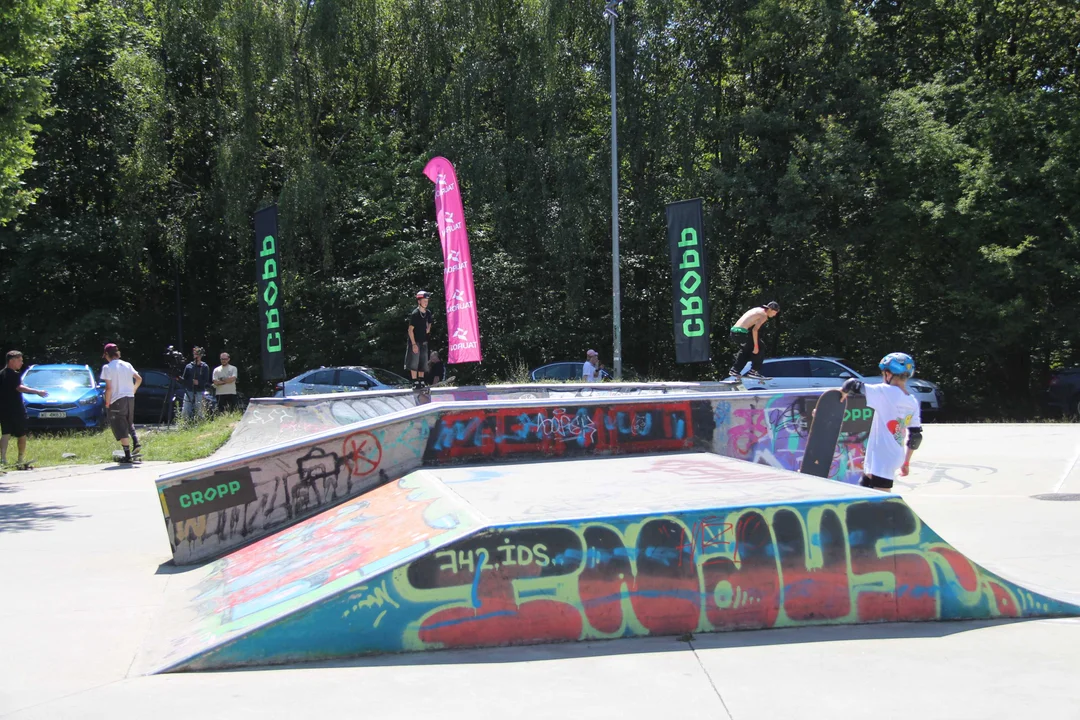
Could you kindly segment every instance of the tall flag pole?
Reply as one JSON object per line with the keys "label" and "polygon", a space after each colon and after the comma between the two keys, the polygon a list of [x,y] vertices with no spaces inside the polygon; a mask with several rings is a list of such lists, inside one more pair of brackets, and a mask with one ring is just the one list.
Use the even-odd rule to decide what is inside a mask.
{"label": "tall flag pole", "polygon": [[264,380],[285,379],[284,346],[282,324],[283,297],[279,272],[278,255],[277,205],[272,205],[255,213],[254,221],[255,231],[256,275],[258,295],[262,375]]}
{"label": "tall flag pole", "polygon": [[444,279],[448,337],[447,364],[481,361],[480,337],[471,259],[461,194],[453,165],[445,157],[434,157],[426,165],[423,172],[435,185],[435,203],[437,222],[444,258]]}

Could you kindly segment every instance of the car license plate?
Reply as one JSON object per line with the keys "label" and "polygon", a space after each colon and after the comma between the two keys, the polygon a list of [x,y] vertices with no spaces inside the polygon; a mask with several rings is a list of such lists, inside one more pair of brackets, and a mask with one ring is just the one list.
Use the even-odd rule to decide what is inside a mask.
{"label": "car license plate", "polygon": [[67,412],[54,411],[44,411],[39,413],[39,418],[67,418]]}

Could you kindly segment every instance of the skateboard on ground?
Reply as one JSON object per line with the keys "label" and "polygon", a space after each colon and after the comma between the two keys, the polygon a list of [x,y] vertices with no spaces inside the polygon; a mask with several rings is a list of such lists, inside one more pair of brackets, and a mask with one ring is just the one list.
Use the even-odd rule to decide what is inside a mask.
{"label": "skateboard on ground", "polygon": [[123,451],[113,451],[112,455],[114,462],[123,465],[129,465],[138,464],[142,462],[141,452],[135,451],[132,452],[130,461],[126,459]]}
{"label": "skateboard on ground", "polygon": [[805,451],[800,468],[802,473],[823,478],[828,478],[836,449],[846,408],[846,402],[840,390],[827,390],[820,396],[814,409]]}

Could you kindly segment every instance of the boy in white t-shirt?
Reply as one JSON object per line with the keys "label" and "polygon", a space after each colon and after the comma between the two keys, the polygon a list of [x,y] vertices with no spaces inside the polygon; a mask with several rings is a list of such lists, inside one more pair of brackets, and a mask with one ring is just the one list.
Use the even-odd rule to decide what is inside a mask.
{"label": "boy in white t-shirt", "polygon": [[907,390],[906,383],[914,374],[915,368],[913,359],[905,353],[891,353],[878,362],[884,383],[866,384],[857,378],[847,379],[842,388],[846,400],[847,394],[865,394],[868,407],[875,410],[867,442],[863,476],[860,486],[887,491],[892,489],[896,473],[907,476],[912,453],[922,444],[921,418],[919,402]]}
{"label": "boy in white t-shirt", "polygon": [[105,403],[107,410],[109,424],[115,438],[122,446],[125,456],[123,462],[128,463],[133,462],[129,436],[133,427],[135,394],[142,382],[142,378],[129,363],[120,359],[120,351],[116,344],[109,343],[105,348],[105,354],[109,361],[102,369],[101,377],[106,383]]}

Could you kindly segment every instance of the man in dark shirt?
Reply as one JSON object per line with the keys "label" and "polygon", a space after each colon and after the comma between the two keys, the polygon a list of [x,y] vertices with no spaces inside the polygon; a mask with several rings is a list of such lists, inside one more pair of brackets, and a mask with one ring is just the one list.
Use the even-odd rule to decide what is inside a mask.
{"label": "man in dark shirt", "polygon": [[441,382],[445,379],[445,374],[444,365],[437,351],[431,351],[429,357],[427,377],[428,377],[432,386]]}
{"label": "man in dark shirt", "polygon": [[187,364],[181,378],[184,389],[184,399],[182,409],[182,415],[185,420],[191,420],[196,413],[202,414],[203,394],[211,384],[209,365],[201,361],[205,350],[196,346],[193,350],[193,362]]}
{"label": "man in dark shirt", "polygon": [[408,316],[407,335],[408,336],[405,366],[409,371],[416,387],[423,387],[426,381],[425,377],[427,369],[428,359],[427,341],[433,325],[433,314],[428,308],[430,293],[423,290],[416,292],[417,305]]}
{"label": "man in dark shirt", "polygon": [[6,353],[6,366],[0,370],[0,464],[7,465],[7,451],[11,435],[17,437],[18,455],[17,466],[21,467],[26,465],[25,453],[27,440],[27,419],[22,394],[29,393],[44,397],[48,395],[47,391],[33,389],[21,384],[21,370],[24,361],[22,353],[16,349]]}

